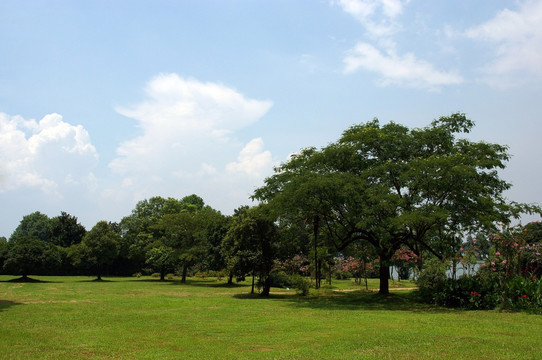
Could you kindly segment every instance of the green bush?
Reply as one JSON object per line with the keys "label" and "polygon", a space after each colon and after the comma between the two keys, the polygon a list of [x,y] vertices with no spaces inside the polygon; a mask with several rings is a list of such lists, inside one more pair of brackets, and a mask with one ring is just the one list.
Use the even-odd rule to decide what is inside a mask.
{"label": "green bush", "polygon": [[152,272],[151,277],[156,278],[160,278],[161,274],[160,276],[160,273],[153,273]]}
{"label": "green bush", "polygon": [[288,288],[292,286],[290,276],[283,271],[276,271],[270,273],[271,285],[273,287],[284,288]]}
{"label": "green bush", "polygon": [[542,279],[530,278],[525,278],[518,276],[516,276],[509,281],[507,285],[507,293],[505,307],[516,310],[525,310],[537,313],[542,313]]}
{"label": "green bush", "polygon": [[300,295],[305,296],[309,294],[310,287],[311,283],[309,279],[306,277],[299,275],[292,275],[290,278],[290,282],[292,287],[296,289],[296,292]]}

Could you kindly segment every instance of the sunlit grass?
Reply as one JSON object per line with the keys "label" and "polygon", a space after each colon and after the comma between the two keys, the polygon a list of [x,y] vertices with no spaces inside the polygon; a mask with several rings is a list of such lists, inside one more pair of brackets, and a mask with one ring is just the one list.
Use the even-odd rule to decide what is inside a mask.
{"label": "sunlit grass", "polygon": [[[468,312],[438,308],[419,303],[411,290],[393,291],[391,296],[381,296],[376,293],[362,291],[364,286],[355,285],[351,280],[335,281],[319,291],[312,290],[308,297],[297,296],[293,290],[272,289],[272,297],[265,299],[249,294],[249,283],[230,287],[213,279],[190,279],[186,285],[176,281],[161,282],[150,278],[108,278],[103,282],[92,282],[90,277],[37,277],[48,282],[36,283],[19,283],[5,282],[13,277],[0,276],[0,343],[0,359],[72,359],[76,358],[97,359],[109,358],[126,359],[444,359],[539,359],[542,352],[542,316],[491,311]],[[372,280],[369,288],[376,289],[379,282]],[[400,281],[402,287],[411,287],[412,283]]]}

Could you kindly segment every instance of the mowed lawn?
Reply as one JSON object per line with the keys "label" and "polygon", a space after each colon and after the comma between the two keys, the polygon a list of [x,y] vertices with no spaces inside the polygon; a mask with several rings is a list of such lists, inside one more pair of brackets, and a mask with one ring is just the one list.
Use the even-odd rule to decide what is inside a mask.
{"label": "mowed lawn", "polygon": [[248,294],[250,290],[249,284],[229,286],[215,280],[190,279],[186,285],[174,280],[163,282],[149,278],[108,278],[103,282],[95,282],[89,277],[34,277],[44,281],[40,283],[16,283],[7,281],[15,277],[0,276],[0,359],[309,359],[542,359],[542,316],[522,313],[503,313],[495,311],[461,311],[440,308],[417,303],[411,290],[392,290],[392,295],[386,297],[362,291],[349,280],[336,282],[334,287],[311,293],[310,297],[297,296],[293,290],[273,289],[271,298],[262,298]]}

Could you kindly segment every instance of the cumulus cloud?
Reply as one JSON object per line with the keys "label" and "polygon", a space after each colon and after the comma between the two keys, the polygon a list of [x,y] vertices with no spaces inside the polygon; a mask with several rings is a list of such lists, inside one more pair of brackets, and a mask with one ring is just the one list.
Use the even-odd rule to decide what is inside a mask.
{"label": "cumulus cloud", "polygon": [[229,163],[226,168],[231,173],[239,172],[244,173],[252,177],[261,178],[271,167],[273,163],[271,153],[268,151],[264,151],[264,141],[260,138],[255,138],[248,143],[241,151],[236,162]]}
{"label": "cumulus cloud", "polygon": [[0,113],[0,193],[25,187],[38,188],[46,193],[61,197],[61,195],[57,190],[60,185],[77,183],[80,181],[85,183],[90,171],[97,161],[96,149],[92,144],[88,133],[82,125],[72,125],[63,121],[62,116],[55,113],[46,115],[39,122],[33,119],[27,120],[19,116],[10,116],[6,114]]}
{"label": "cumulus cloud", "polygon": [[425,89],[435,90],[444,85],[451,85],[463,83],[463,78],[458,74],[451,72],[442,72],[435,69],[433,65],[423,60],[418,59],[412,54],[398,55],[393,48],[389,48],[386,52],[382,52],[371,44],[360,42],[352,49],[348,53],[344,60],[345,67],[344,69],[345,73],[352,73],[360,68],[377,73],[381,75],[379,82],[382,86],[390,85],[395,85]]}
{"label": "cumulus cloud", "polygon": [[251,99],[225,85],[182,78],[176,74],[161,74],[150,81],[146,87],[146,98],[141,102],[132,106],[116,108],[119,113],[136,120],[142,135],[122,143],[117,149],[117,156],[108,166],[116,174],[121,176],[123,184],[120,191],[107,190],[108,196],[132,196],[135,200],[156,195],[179,196],[196,193],[205,199],[228,196],[228,186],[243,189],[245,198],[250,194],[255,181],[261,181],[267,167],[269,172],[273,171],[270,164],[271,154],[263,149],[263,141],[259,138],[252,140],[245,146],[237,140],[236,132],[256,122],[267,113],[273,102]]}
{"label": "cumulus cloud", "polygon": [[514,85],[511,81],[512,76],[516,78],[518,74],[523,74],[522,81],[534,75],[539,80],[542,76],[542,1],[527,1],[519,4],[519,9],[516,11],[505,9],[500,12],[491,20],[467,30],[464,34],[470,38],[494,44],[496,56],[494,60],[485,66],[483,71],[488,75],[487,81],[499,86]]}

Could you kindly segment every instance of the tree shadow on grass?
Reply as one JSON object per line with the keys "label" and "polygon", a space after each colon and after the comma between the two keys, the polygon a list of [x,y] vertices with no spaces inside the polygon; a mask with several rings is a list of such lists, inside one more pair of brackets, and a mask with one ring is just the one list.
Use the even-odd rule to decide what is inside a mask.
{"label": "tree shadow on grass", "polygon": [[371,310],[417,312],[443,313],[463,311],[461,310],[444,308],[424,303],[416,292],[393,292],[388,295],[382,295],[378,293],[359,291],[346,292],[328,291],[327,292],[305,296],[287,293],[283,294],[272,294],[267,297],[263,297],[256,294],[237,294],[233,295],[236,299],[278,301],[284,302],[293,307],[329,310]]}
{"label": "tree shadow on grass", "polygon": [[56,281],[51,281],[43,280],[27,277],[20,277],[12,279],[0,281],[0,282],[13,283],[60,283]]}
{"label": "tree shadow on grass", "polygon": [[238,283],[229,284],[224,282],[216,282],[192,280],[191,282],[187,281],[186,285],[189,285],[199,287],[221,288],[235,288],[250,287],[250,284],[246,284]]}
{"label": "tree shadow on grass", "polygon": [[24,305],[21,303],[8,300],[0,300],[0,312],[4,311],[13,306],[18,305]]}
{"label": "tree shadow on grass", "polygon": [[90,280],[80,280],[76,282],[87,283],[108,283],[115,282],[111,280],[99,279],[94,279]]}

